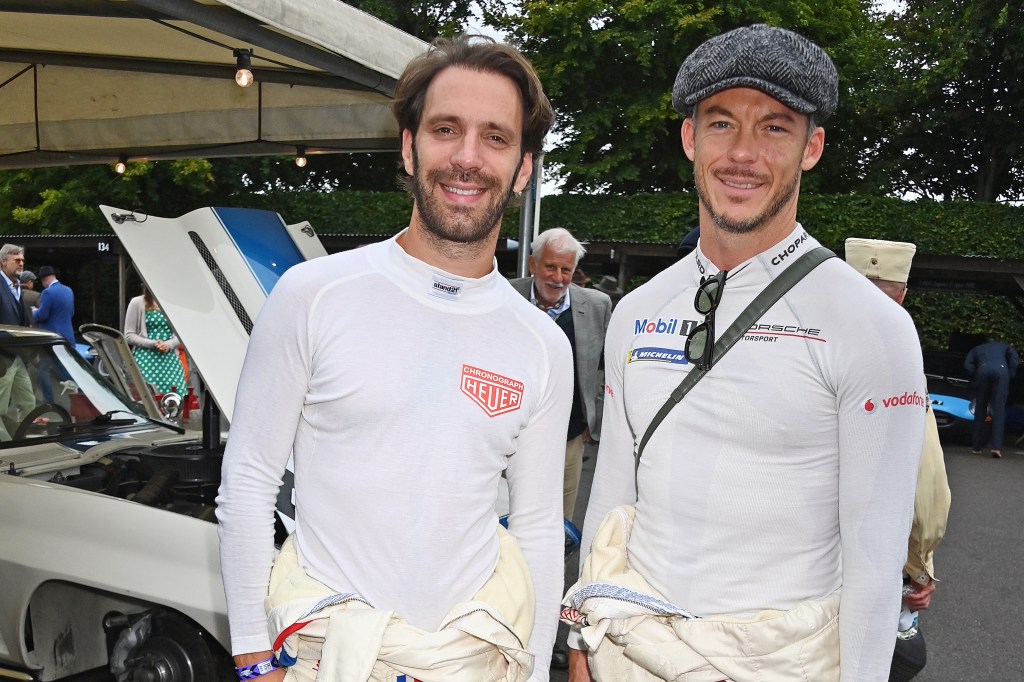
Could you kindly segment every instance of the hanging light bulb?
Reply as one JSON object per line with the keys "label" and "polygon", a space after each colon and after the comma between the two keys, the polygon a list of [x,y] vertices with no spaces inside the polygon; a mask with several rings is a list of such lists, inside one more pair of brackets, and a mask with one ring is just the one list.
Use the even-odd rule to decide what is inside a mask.
{"label": "hanging light bulb", "polygon": [[115,172],[120,175],[126,172],[127,154],[120,154],[119,158],[114,167]]}
{"label": "hanging light bulb", "polygon": [[254,52],[250,49],[236,49],[232,52],[236,58],[237,70],[235,76],[235,82],[241,87],[245,88],[252,84],[254,80],[254,76],[251,70],[251,59]]}
{"label": "hanging light bulb", "polygon": [[295,163],[297,167],[304,168],[307,164],[307,160],[305,147],[300,146],[296,148]]}

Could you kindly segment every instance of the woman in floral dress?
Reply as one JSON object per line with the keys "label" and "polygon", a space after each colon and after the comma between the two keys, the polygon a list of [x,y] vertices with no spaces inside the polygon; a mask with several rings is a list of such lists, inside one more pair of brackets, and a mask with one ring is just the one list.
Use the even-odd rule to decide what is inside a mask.
{"label": "woman in floral dress", "polygon": [[133,350],[133,355],[146,382],[152,386],[155,393],[159,395],[174,392],[184,398],[187,393],[185,374],[178,350],[179,342],[166,316],[147,288],[143,285],[143,295],[132,298],[127,308],[124,327],[125,340]]}

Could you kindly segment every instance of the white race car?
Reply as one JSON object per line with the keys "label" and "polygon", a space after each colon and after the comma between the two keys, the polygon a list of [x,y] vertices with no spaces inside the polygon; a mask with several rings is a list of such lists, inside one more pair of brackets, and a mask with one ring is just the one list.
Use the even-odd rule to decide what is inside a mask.
{"label": "white race car", "polygon": [[[309,225],[287,226],[275,212],[205,208],[169,221],[104,207],[144,280],[157,297],[195,363],[206,390],[202,432],[188,432],[168,421],[152,400],[118,332],[89,324],[81,330],[101,355],[101,372],[56,334],[16,327],[0,328],[0,411],[0,470],[0,679],[51,681],[98,669],[119,682],[212,682],[234,680],[214,514],[223,451],[220,412],[229,419],[250,327],[276,278],[295,262],[326,253]],[[287,485],[281,497],[280,536],[285,534],[291,500]]]}

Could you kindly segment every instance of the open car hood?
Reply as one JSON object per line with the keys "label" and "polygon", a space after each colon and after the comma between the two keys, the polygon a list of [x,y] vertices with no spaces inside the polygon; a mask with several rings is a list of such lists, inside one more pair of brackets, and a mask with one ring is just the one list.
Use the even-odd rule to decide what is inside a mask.
{"label": "open car hood", "polygon": [[253,322],[274,285],[287,269],[302,261],[327,254],[309,222],[287,225],[277,213],[257,209],[201,208],[178,218],[162,218],[106,206],[99,207],[131,257],[138,272],[163,309],[222,414],[231,422],[236,390]]}

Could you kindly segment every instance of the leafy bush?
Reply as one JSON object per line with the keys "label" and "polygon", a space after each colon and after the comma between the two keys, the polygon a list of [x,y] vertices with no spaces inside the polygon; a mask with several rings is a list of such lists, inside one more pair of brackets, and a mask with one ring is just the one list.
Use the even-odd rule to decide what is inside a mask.
{"label": "leafy bush", "polygon": [[[919,253],[938,255],[977,255],[1024,259],[1024,240],[1019,239],[1019,228],[1024,222],[1024,208],[976,202],[908,202],[892,198],[851,195],[807,195],[800,198],[799,220],[825,245],[839,250],[847,236],[915,242]],[[591,241],[622,241],[674,244],[697,223],[697,199],[693,192],[629,195],[554,195],[542,198],[541,227],[564,226],[579,238]],[[308,220],[323,234],[390,235],[408,223],[412,201],[402,192],[329,192],[280,192],[246,196],[246,206],[278,211],[287,221]],[[519,209],[511,209],[503,219],[502,236],[515,237],[518,233]]]}
{"label": "leafy bush", "polygon": [[[800,198],[799,219],[824,245],[839,251],[848,236],[914,242],[919,252],[934,255],[969,255],[1024,259],[1024,241],[1017,236],[1024,221],[1024,208],[995,204],[967,202],[904,201],[885,197],[846,195],[807,195]],[[698,222],[696,195],[691,192],[632,195],[554,195],[542,199],[541,228],[563,226],[582,240],[640,242],[673,245]],[[335,192],[329,193],[304,192],[257,195],[260,207],[277,211],[289,222],[308,220],[323,234],[390,235],[407,224],[412,202],[402,192]],[[995,334],[1024,350],[1024,321],[1018,311],[1003,297],[954,295],[911,291],[906,306],[917,325],[925,349],[945,350],[952,332]],[[513,209],[503,219],[502,236],[516,237],[519,230],[519,210]]]}

